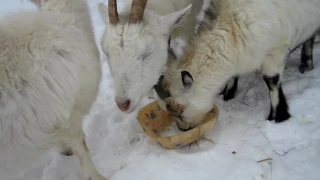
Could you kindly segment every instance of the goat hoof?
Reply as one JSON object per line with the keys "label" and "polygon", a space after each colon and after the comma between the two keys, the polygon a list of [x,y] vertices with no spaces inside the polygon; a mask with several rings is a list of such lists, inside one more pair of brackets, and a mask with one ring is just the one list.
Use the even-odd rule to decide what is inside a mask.
{"label": "goat hoof", "polygon": [[223,97],[224,101],[228,101],[234,98],[235,94],[233,93],[226,93],[228,94],[224,94]]}
{"label": "goat hoof", "polygon": [[280,123],[285,121],[289,119],[291,116],[288,112],[286,112],[278,114],[276,118],[275,119],[275,123]]}
{"label": "goat hoof", "polygon": [[73,152],[61,152],[60,154],[64,156],[72,156],[73,154]]}
{"label": "goat hoof", "polygon": [[299,67],[300,74],[301,73],[307,72],[313,70],[314,67],[312,66],[310,66],[306,64],[301,64]]}
{"label": "goat hoof", "polygon": [[228,101],[234,98],[235,94],[235,91],[226,91],[226,87],[225,89],[221,91],[219,95],[223,95],[223,99],[224,101]]}
{"label": "goat hoof", "polygon": [[63,150],[65,151],[60,152],[61,155],[66,156],[72,156],[73,154],[73,152],[71,148],[69,149],[70,148]]}
{"label": "goat hoof", "polygon": [[184,132],[191,130],[193,128],[188,127],[190,128],[182,128],[178,127],[178,129]]}
{"label": "goat hoof", "polygon": [[267,117],[267,120],[271,121],[275,119],[275,118],[270,115]]}
{"label": "goat hoof", "polygon": [[224,101],[228,101],[234,98],[235,96],[235,95],[237,88],[237,84],[235,84],[230,88],[232,89],[227,90],[227,85],[225,88],[222,93],[223,93],[223,97]]}
{"label": "goat hoof", "polygon": [[219,95],[224,95],[226,92],[226,88],[225,88],[221,91],[220,91]]}
{"label": "goat hoof", "polygon": [[85,173],[85,176],[84,176],[86,180],[107,180],[107,178],[106,178],[101,175],[94,169],[92,169],[91,173]]}
{"label": "goat hoof", "polygon": [[107,180],[107,179],[99,175],[100,176],[95,177],[97,178],[91,177],[90,177],[86,180]]}
{"label": "goat hoof", "polygon": [[280,113],[276,114],[275,118],[273,115],[272,117],[272,113],[270,113],[267,119],[268,120],[270,121],[275,120],[275,123],[279,123],[283,122],[287,120],[291,117],[290,113],[286,112],[282,112],[284,113]]}

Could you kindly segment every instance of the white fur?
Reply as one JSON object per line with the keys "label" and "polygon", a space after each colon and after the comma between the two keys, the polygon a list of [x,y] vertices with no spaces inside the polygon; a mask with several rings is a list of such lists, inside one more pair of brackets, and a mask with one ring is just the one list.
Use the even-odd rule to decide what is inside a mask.
{"label": "white fur", "polygon": [[20,172],[21,168],[26,168],[35,163],[40,156],[52,148],[57,148],[61,151],[72,151],[79,159],[86,180],[105,180],[97,171],[93,164],[85,142],[85,137],[82,127],[83,118],[88,114],[91,107],[96,98],[101,75],[99,52],[94,39],[90,16],[86,2],[82,0],[34,0],[33,2],[40,8],[38,12],[26,11],[8,15],[0,19],[0,90],[1,94],[0,105],[0,159],[1,179],[7,179],[6,177]]}
{"label": "white fur", "polygon": [[[117,102],[125,102],[126,99],[131,101],[129,109],[125,112],[130,112],[135,109],[142,97],[148,94],[148,93],[156,83],[159,77],[164,70],[167,61],[168,53],[167,51],[169,35],[171,34],[173,48],[179,45],[186,43],[193,36],[195,27],[197,22],[197,17],[203,5],[203,0],[148,0],[144,16],[143,23],[139,24],[128,24],[127,20],[131,5],[132,0],[123,0],[124,6],[123,12],[119,10],[120,25],[115,26],[109,25],[108,11],[105,5],[99,3],[99,12],[106,25],[105,31],[101,40],[101,46],[104,53],[106,54],[108,63],[114,80],[115,88],[115,97]],[[178,54],[182,54],[183,48],[174,50]],[[179,22],[175,22],[179,19]]]}
{"label": "white fur", "polygon": [[[265,75],[272,76],[279,74],[281,79],[286,57],[290,50],[310,37],[320,25],[320,0],[306,0],[302,1],[298,0],[231,0],[212,0],[213,3],[220,4],[220,8],[218,17],[214,22],[213,30],[208,29],[201,32],[199,36],[195,38],[186,53],[179,62],[173,62],[164,75],[166,81],[170,84],[169,89],[171,96],[175,103],[184,106],[184,110],[182,115],[184,122],[192,126],[196,126],[206,113],[211,109],[217,94],[220,92],[220,88],[232,77],[238,75],[252,72],[258,69]],[[188,90],[183,87],[181,79],[181,71],[187,71],[192,75],[194,82],[192,88]],[[274,105],[278,103],[277,94],[271,94],[271,103]]]}

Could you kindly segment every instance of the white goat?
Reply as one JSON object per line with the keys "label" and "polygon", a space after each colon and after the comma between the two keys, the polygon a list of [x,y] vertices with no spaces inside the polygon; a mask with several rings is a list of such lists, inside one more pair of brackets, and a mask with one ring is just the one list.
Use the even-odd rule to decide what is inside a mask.
{"label": "white goat", "polygon": [[[203,0],[148,0],[131,0],[124,0],[125,6],[124,11],[118,14],[117,9],[117,2],[114,0],[108,0],[108,9],[104,4],[100,3],[98,8],[101,16],[106,25],[105,31],[101,40],[101,47],[106,56],[114,80],[115,88],[115,100],[120,110],[124,112],[129,113],[133,111],[139,103],[142,97],[148,94],[153,87],[164,70],[167,61],[168,51],[168,43],[171,33],[173,47],[177,47],[180,41],[188,43],[193,35],[197,22],[197,16],[201,11],[203,4]],[[175,54],[181,54],[184,48],[176,50]],[[132,9],[129,8],[132,1]]]}
{"label": "white goat", "polygon": [[40,11],[25,11],[5,16],[0,19],[0,80],[1,102],[0,118],[0,168],[2,172],[1,179],[18,172],[18,168],[28,167],[40,156],[52,148],[57,148],[66,155],[75,154],[79,159],[86,180],[105,180],[97,171],[93,164],[85,142],[85,137],[82,127],[83,117],[88,114],[97,95],[101,74],[99,52],[94,38],[89,11],[85,0],[32,0],[38,7]]}
{"label": "white goat", "polygon": [[170,113],[176,116],[177,123],[180,128],[186,130],[198,125],[203,116],[211,109],[220,88],[231,78],[235,76],[259,70],[263,73],[265,81],[269,88],[270,94],[271,108],[268,120],[274,120],[278,123],[286,120],[290,118],[289,109],[281,85],[286,56],[295,47],[311,37],[320,25],[320,0],[306,0],[302,1],[298,0],[267,0],[263,1],[259,0],[211,0],[209,7],[206,11],[197,36],[193,40],[180,61],[169,61],[167,70],[164,75],[157,84],[157,89],[161,89],[162,98],[161,102],[163,107]]}

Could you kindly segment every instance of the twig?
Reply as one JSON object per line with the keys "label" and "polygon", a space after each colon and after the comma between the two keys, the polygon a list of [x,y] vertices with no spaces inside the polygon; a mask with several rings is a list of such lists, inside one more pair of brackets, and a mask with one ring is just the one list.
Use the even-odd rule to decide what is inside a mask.
{"label": "twig", "polygon": [[285,152],[286,151],[282,151],[285,153],[283,154],[282,155],[277,152],[274,150],[275,153],[280,156],[284,156],[290,152],[292,150],[296,148],[294,147],[292,148]]}
{"label": "twig", "polygon": [[248,93],[248,91],[255,87],[257,84],[255,84],[255,85],[248,89],[247,90],[244,95],[242,99],[243,101],[244,99],[245,98],[247,93]]}
{"label": "twig", "polygon": [[265,150],[264,152],[260,146],[255,146],[253,147],[257,147],[267,156],[265,157],[269,157],[265,152]]}
{"label": "twig", "polygon": [[[253,147],[257,147],[268,157],[269,157],[265,152],[265,150],[264,152],[260,146],[255,146]],[[272,173],[273,175],[272,170],[272,162],[268,163],[270,164],[271,172],[270,170],[271,176],[271,180],[272,180]],[[267,159],[265,159],[265,161],[270,160],[268,159],[272,160],[271,158],[267,158]],[[262,163],[264,160],[260,160]],[[259,161],[258,162],[259,164]]]}
{"label": "twig", "polygon": [[[233,118],[226,126],[225,128],[226,128],[233,122]],[[231,119],[231,116],[230,117]],[[216,142],[216,144],[217,144],[217,143]]]}
{"label": "twig", "polygon": [[245,105],[249,107],[249,105],[241,101],[239,101],[240,103]]}
{"label": "twig", "polygon": [[193,143],[197,143],[196,144],[198,148],[199,149],[200,149],[198,144],[196,140],[195,142],[193,142],[189,145],[189,149],[190,149]]}
{"label": "twig", "polygon": [[257,161],[257,163],[265,162],[266,161],[272,160],[272,158],[269,158],[265,159]]}
{"label": "twig", "polygon": [[229,144],[221,143],[216,143],[218,142],[214,143],[216,144],[220,145],[218,144],[223,145],[227,145]]}
{"label": "twig", "polygon": [[271,171],[271,180],[273,179],[272,166],[272,161],[270,165]]}
{"label": "twig", "polygon": [[271,144],[269,140],[264,133],[261,133],[263,132],[259,129],[258,129],[260,132],[266,139],[269,143],[270,144]]}
{"label": "twig", "polygon": [[214,142],[215,141],[209,138],[202,137],[202,139],[207,141],[213,144],[217,144]]}
{"label": "twig", "polygon": [[[296,51],[297,49],[301,49],[303,44],[302,42],[301,44],[297,46],[293,49],[288,48],[289,52],[290,55],[291,53]],[[314,44],[319,44],[320,42],[320,41],[315,41]]]}
{"label": "twig", "polygon": [[198,148],[199,149],[200,149],[198,144],[197,141],[195,142]]}

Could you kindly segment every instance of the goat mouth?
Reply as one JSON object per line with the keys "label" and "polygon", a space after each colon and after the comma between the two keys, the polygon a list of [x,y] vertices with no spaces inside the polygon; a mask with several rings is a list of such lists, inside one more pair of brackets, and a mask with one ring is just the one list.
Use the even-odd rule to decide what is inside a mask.
{"label": "goat mouth", "polygon": [[171,116],[172,116],[179,119],[179,120],[184,121],[181,119],[183,119],[181,114],[169,112],[168,114]]}
{"label": "goat mouth", "polygon": [[185,123],[181,114],[173,114],[172,116],[179,119],[182,123]]}
{"label": "goat mouth", "polygon": [[181,122],[185,123],[181,115],[176,115],[178,116],[174,116],[177,117]]}
{"label": "goat mouth", "polygon": [[138,104],[135,103],[135,101],[132,101],[128,107],[128,109],[124,111],[121,111],[127,114],[131,113],[132,112],[137,108]]}
{"label": "goat mouth", "polygon": [[133,112],[135,109],[136,108],[131,108],[131,105],[128,110],[122,112],[129,113]]}
{"label": "goat mouth", "polygon": [[190,127],[186,129],[185,129],[178,127],[178,129],[184,132],[191,130],[193,128]]}
{"label": "goat mouth", "polygon": [[[184,122],[183,119],[181,115],[176,115],[178,116],[172,116],[178,119],[176,119],[176,123],[178,128],[178,129],[184,132],[191,130],[192,128],[189,124]],[[179,126],[179,123],[177,121],[181,121],[179,122],[181,123],[189,125],[187,127],[189,128],[184,128],[181,126]]]}
{"label": "goat mouth", "polygon": [[141,106],[141,102],[142,96],[137,95],[135,99],[132,98],[131,101],[130,105],[128,109],[125,113],[127,113],[127,114],[132,112],[136,110],[139,106],[140,104]]}

